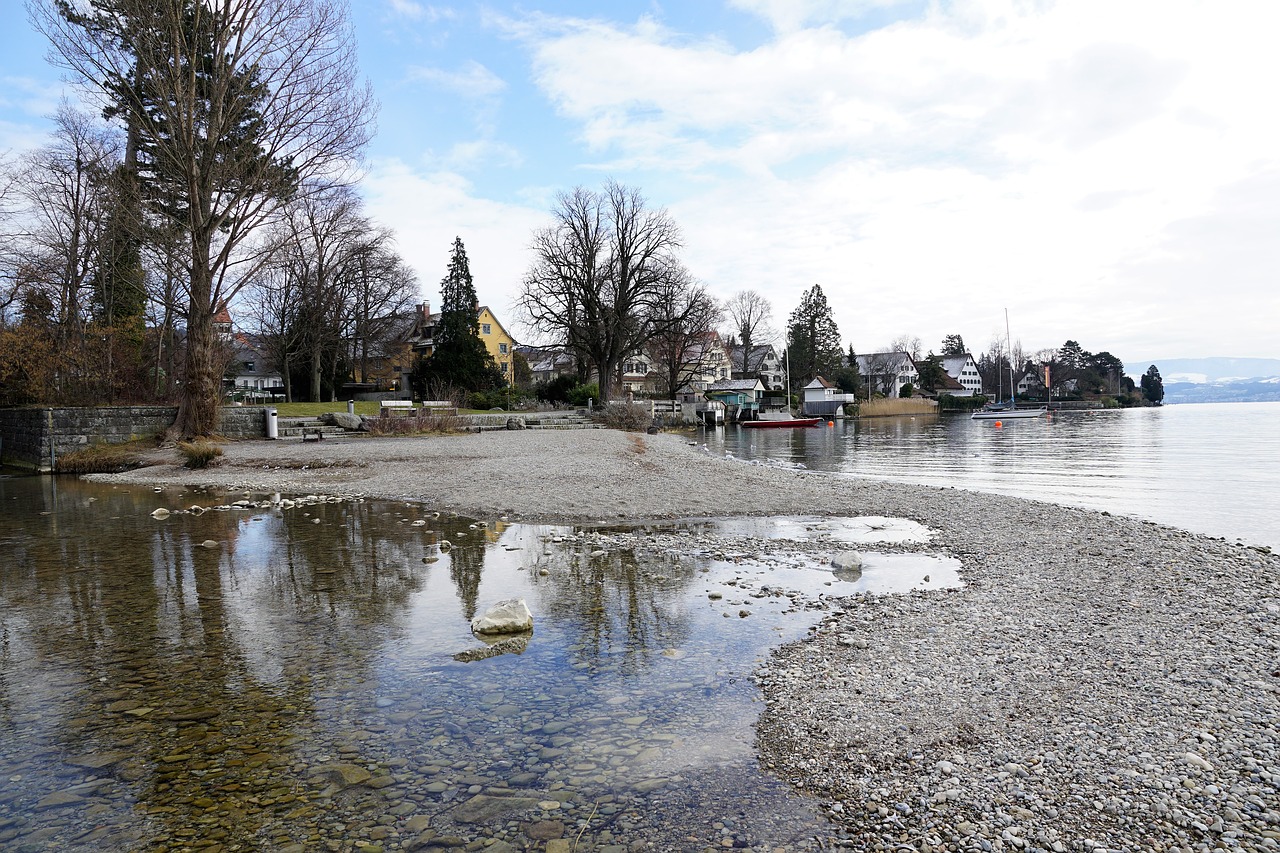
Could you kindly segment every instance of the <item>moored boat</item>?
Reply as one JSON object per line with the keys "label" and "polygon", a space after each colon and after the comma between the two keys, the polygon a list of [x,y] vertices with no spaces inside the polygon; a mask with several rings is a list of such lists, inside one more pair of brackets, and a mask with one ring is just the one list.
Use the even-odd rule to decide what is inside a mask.
{"label": "moored boat", "polygon": [[1012,408],[996,409],[985,409],[972,412],[971,419],[981,419],[1000,420],[1034,418],[1047,414],[1047,407],[1042,406],[1034,409],[1016,409]]}
{"label": "moored boat", "polygon": [[797,418],[788,416],[778,417],[772,417],[763,414],[760,419],[741,422],[742,426],[752,428],[803,428],[818,425],[823,419],[819,417],[811,418]]}

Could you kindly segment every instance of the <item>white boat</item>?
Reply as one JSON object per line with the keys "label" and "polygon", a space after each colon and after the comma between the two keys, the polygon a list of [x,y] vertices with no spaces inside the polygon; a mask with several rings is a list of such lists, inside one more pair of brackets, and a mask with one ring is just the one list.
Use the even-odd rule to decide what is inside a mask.
{"label": "white boat", "polygon": [[1034,418],[1044,416],[1047,412],[1047,405],[1032,409],[1017,409],[1013,408],[995,409],[985,409],[976,411],[971,415],[972,419],[1007,420],[1012,419]]}
{"label": "white boat", "polygon": [[1008,314],[1006,308],[1006,330],[1010,355],[1008,362],[1010,379],[1010,397],[1008,401],[990,404],[982,409],[972,413],[971,419],[995,420],[1000,421],[1012,419],[1024,419],[1041,417],[1047,414],[1048,409],[1047,405],[1036,408],[1018,409],[1014,398],[1016,393],[1012,360],[1012,345],[1008,322]]}

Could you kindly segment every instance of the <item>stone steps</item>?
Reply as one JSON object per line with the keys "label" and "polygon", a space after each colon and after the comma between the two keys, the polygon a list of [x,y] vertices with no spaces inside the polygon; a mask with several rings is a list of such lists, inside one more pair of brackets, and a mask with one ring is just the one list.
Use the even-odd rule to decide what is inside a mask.
{"label": "stone steps", "polygon": [[310,435],[318,432],[325,438],[347,434],[345,429],[337,426],[325,425],[317,419],[311,418],[279,418],[277,424],[278,439],[302,439],[305,432]]}

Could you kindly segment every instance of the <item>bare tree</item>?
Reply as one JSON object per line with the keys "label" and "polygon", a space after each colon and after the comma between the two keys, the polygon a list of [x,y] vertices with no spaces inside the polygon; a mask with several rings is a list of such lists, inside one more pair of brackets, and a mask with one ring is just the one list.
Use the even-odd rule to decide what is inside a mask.
{"label": "bare tree", "polygon": [[662,306],[672,283],[687,274],[674,256],[681,243],[679,229],[666,211],[649,209],[639,191],[611,181],[599,193],[581,188],[560,196],[553,212],[554,224],[535,233],[532,245],[536,259],[525,277],[519,303],[524,324],[592,363],[599,380],[602,399],[608,400],[621,361],[662,331]]}
{"label": "bare tree", "polygon": [[756,378],[761,367],[758,362],[753,363],[751,353],[756,341],[770,341],[777,336],[771,325],[772,307],[769,301],[755,290],[748,289],[737,293],[725,304],[724,311],[742,348],[743,356],[732,364],[732,371],[743,374],[744,378]]}
{"label": "bare tree", "polygon": [[648,352],[660,377],[664,392],[673,400],[681,388],[702,373],[709,346],[722,346],[714,330],[723,318],[721,307],[702,285],[693,283],[683,276],[669,283],[670,294],[659,307],[660,316],[655,319],[655,328],[659,329],[648,345]]}
{"label": "bare tree", "polygon": [[344,3],[331,0],[90,0],[86,3],[32,0],[29,9],[34,25],[50,39],[53,60],[69,70],[106,103],[107,113],[121,121],[137,148],[139,173],[149,211],[178,227],[187,238],[185,281],[186,356],[176,432],[185,437],[210,434],[218,427],[217,408],[221,387],[212,317],[265,259],[251,247],[253,235],[297,189],[322,176],[333,183],[352,178],[351,169],[371,134],[373,110],[371,89],[357,80],[355,43]]}
{"label": "bare tree", "polygon": [[294,400],[293,370],[306,365],[305,398],[315,401],[323,400],[326,381],[330,397],[357,362],[367,361],[371,348],[378,353],[384,348],[371,339],[386,332],[388,323],[417,296],[417,279],[396,254],[391,233],[366,219],[361,199],[349,187],[334,186],[307,191],[288,205],[272,232],[273,254],[247,291],[246,308],[264,355],[283,374],[287,399]]}
{"label": "bare tree", "polygon": [[102,377],[100,354],[86,334],[92,317],[93,285],[101,269],[102,234],[107,217],[109,175],[119,158],[112,136],[90,118],[64,104],[55,115],[54,142],[23,157],[16,171],[13,195],[18,206],[15,217],[21,224],[7,243],[13,270],[13,298],[21,298],[31,311],[42,313],[54,363],[49,365],[52,384],[40,390],[45,400],[69,401],[92,398],[92,389]]}
{"label": "bare tree", "polygon": [[896,352],[905,352],[911,357],[913,361],[917,361],[921,358],[922,342],[918,336],[907,334],[902,334],[893,339],[890,344],[888,350]]}

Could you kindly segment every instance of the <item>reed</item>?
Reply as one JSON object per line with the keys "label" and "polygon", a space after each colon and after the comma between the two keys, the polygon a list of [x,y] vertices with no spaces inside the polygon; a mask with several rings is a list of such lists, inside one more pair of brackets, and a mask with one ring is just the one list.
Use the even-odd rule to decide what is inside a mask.
{"label": "reed", "polygon": [[864,401],[859,404],[858,414],[859,418],[911,415],[933,414],[937,412],[937,405],[935,401],[921,398],[878,398],[870,401]]}

